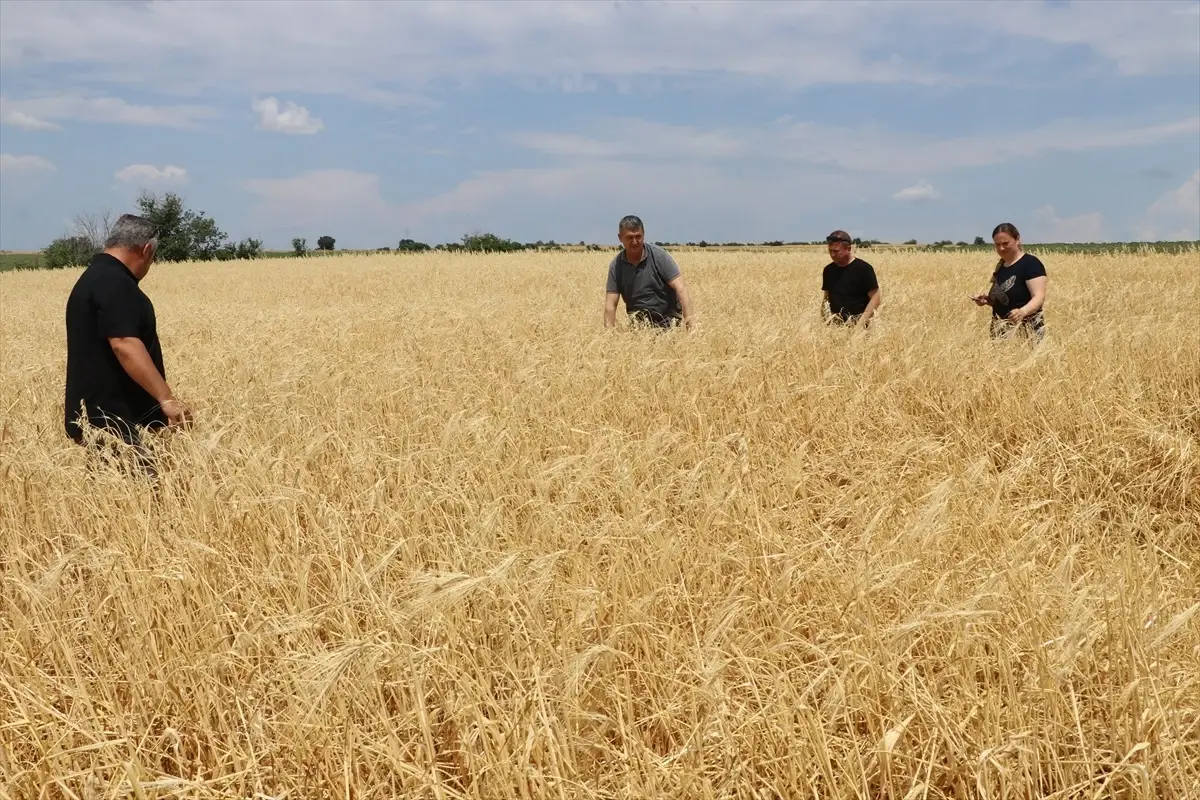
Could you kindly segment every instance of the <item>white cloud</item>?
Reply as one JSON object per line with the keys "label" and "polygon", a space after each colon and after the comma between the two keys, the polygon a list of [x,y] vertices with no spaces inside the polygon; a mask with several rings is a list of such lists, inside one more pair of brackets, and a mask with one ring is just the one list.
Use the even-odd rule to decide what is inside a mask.
{"label": "white cloud", "polygon": [[281,106],[280,101],[274,96],[252,102],[252,109],[259,115],[257,128],[261,130],[290,134],[314,134],[325,128],[322,119],[310,116],[308,109],[288,100]]}
{"label": "white cloud", "polygon": [[[704,164],[651,164],[611,160],[582,162],[555,167],[482,171],[442,192],[405,203],[387,201],[379,175],[343,170],[312,171],[291,177],[247,180],[242,186],[255,197],[254,224],[303,233],[335,225],[342,230],[406,230],[443,231],[452,239],[475,228],[501,230],[530,229],[534,238],[560,236],[563,230],[590,232],[599,241],[615,241],[615,223],[626,213],[642,214],[653,237],[666,235],[721,240],[775,238],[779,230],[795,224],[795,214],[850,200],[862,189],[854,180],[795,169],[773,170],[769,176],[728,171]],[[738,197],[736,214],[730,214],[728,204],[711,202],[713,197]],[[640,187],[633,207],[628,190],[631,185]],[[543,219],[554,229],[537,230]],[[345,232],[347,242],[355,237]]]}
{"label": "white cloud", "polygon": [[559,91],[592,91],[607,82],[626,91],[731,77],[789,87],[855,83],[947,85],[1012,83],[1007,65],[985,56],[1003,50],[1031,68],[1059,66],[1062,53],[1089,52],[1123,74],[1196,74],[1200,47],[1193,5],[1166,5],[1145,0],[1105,2],[1102,15],[1092,2],[1018,4],[893,2],[874,4],[834,2],[782,3],[439,3],[344,3],[333,0],[283,0],[276,2],[133,3],[117,0],[72,3],[46,1],[5,5],[5,22],[0,27],[0,61],[7,69],[39,65],[57,69],[82,84],[124,84],[193,94],[234,84],[253,94],[335,93],[389,106],[429,103],[419,93],[430,86],[504,78]]}
{"label": "white cloud", "polygon": [[1183,240],[1192,241],[1200,239],[1200,170],[1196,170],[1189,179],[1176,189],[1166,192],[1153,203],[1146,211],[1143,219],[1137,227],[1138,236],[1147,241],[1170,240],[1178,241]]}
{"label": "white cloud", "polygon": [[348,218],[377,222],[386,221],[393,207],[382,197],[379,175],[349,170],[311,170],[293,177],[250,179],[242,182],[243,188],[258,198],[256,212],[259,217],[288,227],[300,228],[329,223]]}
{"label": "white cloud", "polygon": [[119,98],[106,96],[89,97],[77,94],[64,94],[18,99],[0,96],[0,122],[29,129],[56,129],[60,127],[50,120],[73,120],[104,123],[112,123],[185,129],[197,127],[199,120],[217,117],[216,111],[208,106],[194,105],[148,106],[131,104]]}
{"label": "white cloud", "polygon": [[1034,221],[1032,235],[1022,236],[1027,241],[1034,241],[1048,243],[1060,243],[1100,242],[1105,241],[1101,214],[1097,212],[1086,213],[1067,218],[1059,218],[1053,206],[1045,206],[1033,211]]}
{"label": "white cloud", "polygon": [[1057,151],[1079,151],[1148,145],[1200,134],[1200,117],[1191,117],[1173,122],[1153,125],[1137,125],[1115,120],[1105,125],[1067,120],[1024,131],[946,138],[900,134],[869,128],[842,128],[782,119],[766,128],[701,130],[692,127],[618,118],[592,126],[595,132],[588,136],[566,133],[522,133],[512,137],[515,143],[553,156],[578,159],[615,158],[646,160],[713,160],[743,158],[790,161],[859,171],[898,174],[945,172],[960,168],[984,166]]}
{"label": "white cloud", "polygon": [[15,155],[7,153],[0,153],[0,172],[9,173],[45,171],[52,171],[56,169],[55,165],[46,159],[35,155]]}
{"label": "white cloud", "polygon": [[938,199],[940,196],[939,192],[927,181],[920,181],[918,183],[900,190],[893,195],[893,199],[903,202],[917,203],[930,201]]}
{"label": "white cloud", "polygon": [[21,111],[13,111],[0,117],[0,124],[5,124],[31,131],[40,130],[61,130],[61,126],[51,122],[35,118]]}
{"label": "white cloud", "polygon": [[114,177],[122,182],[140,185],[157,184],[185,184],[188,179],[188,174],[185,168],[172,165],[167,165],[161,168],[146,164],[130,165],[115,173]]}

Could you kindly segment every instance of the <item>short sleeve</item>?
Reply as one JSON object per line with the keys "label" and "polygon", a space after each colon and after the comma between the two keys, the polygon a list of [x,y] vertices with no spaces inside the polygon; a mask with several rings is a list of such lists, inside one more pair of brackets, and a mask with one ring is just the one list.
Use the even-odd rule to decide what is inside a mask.
{"label": "short sleeve", "polygon": [[1031,280],[1038,277],[1042,277],[1046,276],[1044,264],[1037,258],[1031,255],[1026,255],[1024,259],[1025,263],[1023,266],[1024,280]]}
{"label": "short sleeve", "polygon": [[619,257],[614,257],[609,266],[606,287],[606,293],[620,293],[620,287],[618,277],[618,263]]}
{"label": "short sleeve", "polygon": [[678,265],[672,256],[666,250],[659,250],[656,254],[656,265],[664,282],[670,282],[680,275],[681,271]]}
{"label": "short sleeve", "polygon": [[100,336],[106,338],[138,337],[141,326],[140,304],[136,288],[120,280],[101,281],[93,290],[93,300],[96,310],[97,331]]}
{"label": "short sleeve", "polygon": [[822,278],[822,291],[833,291],[835,282],[833,279],[834,274],[829,265],[823,269]]}
{"label": "short sleeve", "polygon": [[874,290],[879,288],[876,274],[872,265],[866,262],[862,262],[862,270],[861,277],[864,290],[869,291]]}

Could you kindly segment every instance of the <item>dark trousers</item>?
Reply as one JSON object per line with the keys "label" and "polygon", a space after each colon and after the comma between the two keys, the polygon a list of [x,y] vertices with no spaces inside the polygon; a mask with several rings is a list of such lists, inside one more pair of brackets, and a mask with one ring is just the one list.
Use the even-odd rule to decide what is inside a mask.
{"label": "dark trousers", "polygon": [[645,327],[659,329],[670,329],[682,325],[682,318],[674,316],[664,316],[644,311],[635,311],[628,314],[635,327]]}
{"label": "dark trousers", "polygon": [[1002,318],[992,317],[989,329],[989,335],[993,340],[1013,338],[1018,336],[1031,339],[1038,342],[1042,341],[1045,336],[1045,326],[1043,313],[1039,311],[1019,323],[1014,323]]}
{"label": "dark trousers", "polygon": [[141,434],[136,429],[106,428],[100,431],[100,435],[91,441],[81,436],[72,435],[70,438],[77,444],[84,447],[88,452],[90,464],[94,466],[104,465],[115,466],[128,475],[140,475],[155,480],[159,474],[157,461],[145,444]]}

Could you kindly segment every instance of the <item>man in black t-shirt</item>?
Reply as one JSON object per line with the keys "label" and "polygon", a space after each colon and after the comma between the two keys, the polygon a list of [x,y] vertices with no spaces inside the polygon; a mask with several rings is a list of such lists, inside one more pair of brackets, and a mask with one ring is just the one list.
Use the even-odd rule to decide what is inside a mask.
{"label": "man in black t-shirt", "polygon": [[191,412],[175,398],[166,381],[153,304],[137,285],[146,275],[156,255],[157,243],[154,226],[143,217],[127,214],[117,220],[102,252],[95,255],[76,283],[66,303],[67,348],[64,422],[67,436],[81,445],[86,439],[81,421],[110,432],[137,451],[143,467],[147,468],[142,451],[141,429],[187,424]]}
{"label": "man in black t-shirt", "polygon": [[827,237],[828,252],[832,261],[824,268],[822,282],[822,317],[827,322],[859,324],[866,328],[882,300],[873,266],[852,254],[852,238],[844,231],[836,230]]}

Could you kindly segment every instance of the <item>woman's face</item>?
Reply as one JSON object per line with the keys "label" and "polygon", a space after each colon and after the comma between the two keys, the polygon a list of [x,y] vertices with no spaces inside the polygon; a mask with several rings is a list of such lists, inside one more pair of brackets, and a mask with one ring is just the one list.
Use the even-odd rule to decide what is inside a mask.
{"label": "woman's face", "polygon": [[1011,259],[1018,252],[1019,246],[1019,241],[1006,232],[999,232],[993,238],[996,251],[999,256],[1007,261]]}

